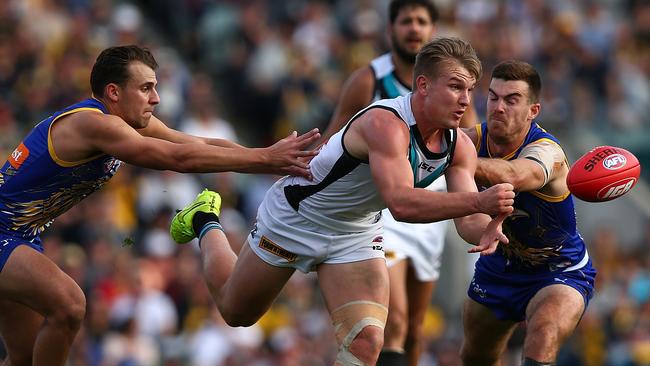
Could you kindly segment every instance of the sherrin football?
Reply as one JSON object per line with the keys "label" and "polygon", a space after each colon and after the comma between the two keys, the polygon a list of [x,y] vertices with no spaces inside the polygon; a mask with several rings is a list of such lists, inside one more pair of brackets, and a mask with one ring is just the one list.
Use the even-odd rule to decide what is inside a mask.
{"label": "sherrin football", "polygon": [[566,181],[568,188],[575,197],[588,202],[603,202],[617,198],[628,192],[638,181],[641,169],[638,159],[630,152],[622,148],[610,146],[598,146],[586,153],[572,165],[568,173]]}

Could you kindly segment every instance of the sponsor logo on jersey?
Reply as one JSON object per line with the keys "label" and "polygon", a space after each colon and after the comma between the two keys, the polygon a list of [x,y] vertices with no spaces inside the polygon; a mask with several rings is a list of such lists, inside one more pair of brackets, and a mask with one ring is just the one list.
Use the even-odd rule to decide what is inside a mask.
{"label": "sponsor logo on jersey", "polygon": [[626,159],[624,155],[620,154],[614,154],[604,159],[602,163],[604,167],[605,168],[609,170],[616,170],[621,168],[625,166],[626,164]]}
{"label": "sponsor logo on jersey", "polygon": [[22,143],[13,151],[8,159],[9,164],[15,169],[19,169],[20,167],[29,156],[30,150]]}
{"label": "sponsor logo on jersey", "polygon": [[426,163],[427,162],[420,162],[418,166],[418,168],[419,168],[428,172],[433,172],[435,169],[435,167]]}
{"label": "sponsor logo on jersey", "polygon": [[298,256],[291,252],[290,252],[276,244],[266,237],[262,236],[259,243],[259,247],[277,256],[281,257],[285,259],[289,262],[294,262]]}

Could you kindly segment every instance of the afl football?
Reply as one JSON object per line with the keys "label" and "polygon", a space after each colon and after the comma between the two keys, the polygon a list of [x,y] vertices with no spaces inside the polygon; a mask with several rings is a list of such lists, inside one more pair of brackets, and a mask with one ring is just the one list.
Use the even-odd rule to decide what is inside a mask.
{"label": "afl football", "polygon": [[604,202],[620,197],[632,189],[639,179],[641,167],[637,158],[630,152],[622,148],[610,146],[598,146],[586,153],[572,165],[568,173],[566,181],[568,188],[575,197],[588,202]]}

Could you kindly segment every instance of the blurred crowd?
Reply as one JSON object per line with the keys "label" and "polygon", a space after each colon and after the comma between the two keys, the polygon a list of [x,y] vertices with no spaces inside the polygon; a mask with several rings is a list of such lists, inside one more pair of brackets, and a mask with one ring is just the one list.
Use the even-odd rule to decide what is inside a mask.
{"label": "blurred crowd", "polygon": [[[249,146],[267,145],[291,132],[326,126],[344,79],[353,71],[387,49],[386,26],[388,0],[147,0],[118,2],[110,0],[0,0],[0,154],[8,155],[31,127],[60,108],[89,96],[89,71],[99,51],[111,45],[135,43],[151,48],[160,65],[157,75],[161,100],[155,114],[173,127],[193,134],[231,139]],[[58,219],[43,238],[47,254],[78,282],[88,297],[87,319],[72,351],[70,365],[134,366],[139,365],[315,365],[331,365],[337,349],[331,326],[312,275],[295,274],[269,313],[251,328],[226,327],[212,303],[200,273],[196,242],[182,247],[171,243],[167,227],[173,211],[191,201],[204,186],[219,191],[225,199],[221,220],[233,246],[243,243],[263,195],[276,177],[228,173],[195,175],[145,170],[126,165],[107,186]],[[477,50],[486,74],[497,61],[509,58],[525,59],[542,71],[543,89],[541,124],[568,145],[581,133],[601,134],[634,152],[646,163],[650,163],[650,78],[650,0],[441,0],[436,2],[441,12],[438,34],[460,36],[469,40]],[[650,366],[650,224],[639,243],[621,243],[614,230],[583,233],[598,271],[597,292],[575,335],[562,351],[559,365]],[[427,318],[427,349],[421,365],[459,365],[457,354],[460,338],[458,313],[447,313],[433,302]],[[483,114],[488,78],[484,77],[474,94],[479,115]],[[505,365],[517,365],[521,338],[514,337]]]}

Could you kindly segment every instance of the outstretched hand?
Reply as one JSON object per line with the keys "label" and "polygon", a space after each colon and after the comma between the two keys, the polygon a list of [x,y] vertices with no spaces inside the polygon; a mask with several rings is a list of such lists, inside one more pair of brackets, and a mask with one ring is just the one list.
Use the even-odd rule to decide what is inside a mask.
{"label": "outstretched hand", "polygon": [[274,174],[301,176],[311,179],[311,174],[309,170],[309,163],[314,156],[319,152],[315,150],[303,150],[320,138],[320,134],[318,129],[314,129],[304,134],[299,136],[295,130],[288,136],[268,148],[269,152],[269,167]]}
{"label": "outstretched hand", "polygon": [[504,213],[491,220],[487,226],[481,237],[479,244],[469,249],[467,253],[480,253],[480,255],[488,255],[492,254],[496,251],[497,247],[500,242],[506,244],[509,242],[508,238],[502,233],[502,223],[509,214]]}

